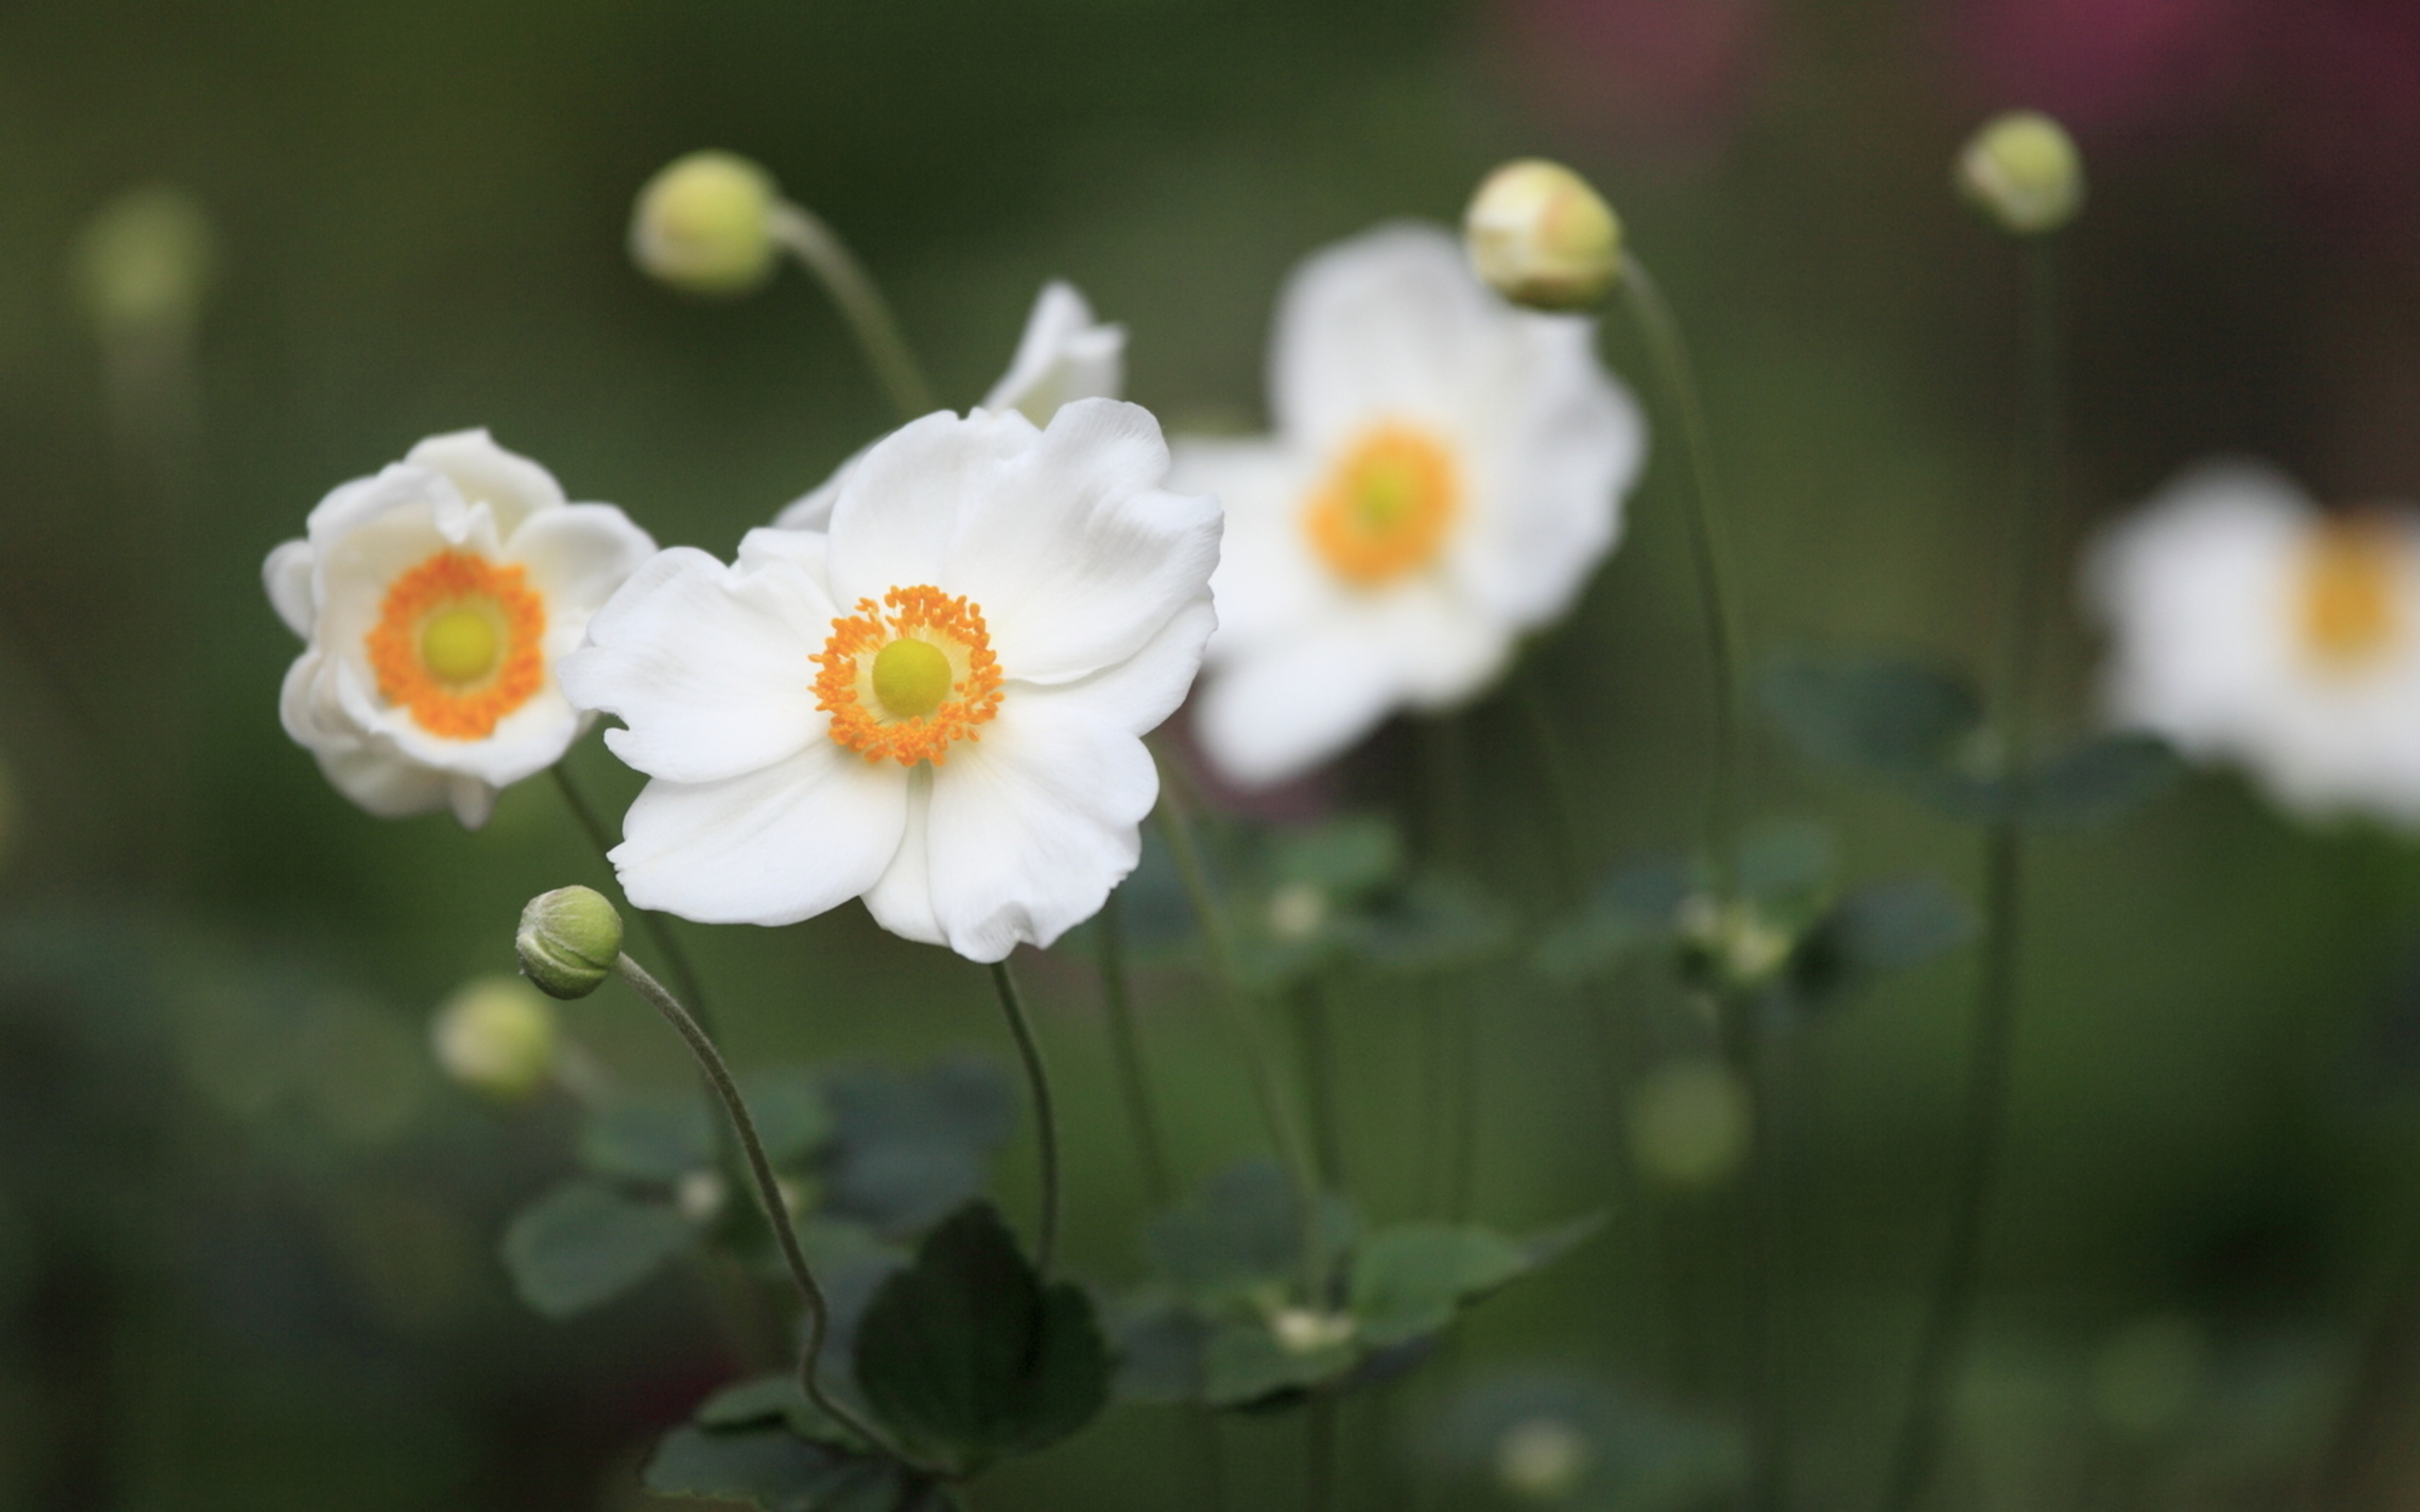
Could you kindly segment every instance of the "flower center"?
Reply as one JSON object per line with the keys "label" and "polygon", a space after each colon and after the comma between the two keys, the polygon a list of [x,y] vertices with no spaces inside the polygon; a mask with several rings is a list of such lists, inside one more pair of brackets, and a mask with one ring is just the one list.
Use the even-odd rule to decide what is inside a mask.
{"label": "flower center", "polygon": [[378,621],[366,637],[366,649],[383,699],[405,710],[424,730],[444,739],[486,739],[502,719],[527,702],[544,685],[545,666],[542,644],[546,620],[544,599],[526,585],[524,568],[499,566],[470,554],[442,550],[398,576],[389,587]]}
{"label": "flower center", "polygon": [[1357,586],[1375,587],[1428,565],[1439,556],[1461,501],[1461,483],[1455,456],[1439,439],[1414,427],[1392,422],[1377,425],[1351,444],[1306,505],[1302,523],[1316,550],[1338,576]]}
{"label": "flower center", "polygon": [[813,659],[821,669],[814,682],[819,708],[831,713],[830,736],[873,763],[891,759],[908,767],[927,760],[940,765],[958,739],[978,740],[977,728],[994,717],[1002,699],[1001,677],[979,607],[930,586],[892,587],[880,602],[860,600],[856,614],[836,618],[825,648]]}
{"label": "flower center", "polygon": [[2301,632],[2308,657],[2332,671],[2351,670],[2378,658],[2392,645],[2403,626],[2399,541],[2393,528],[2380,522],[2355,518],[2330,521],[2317,527],[2306,551],[2301,586]]}

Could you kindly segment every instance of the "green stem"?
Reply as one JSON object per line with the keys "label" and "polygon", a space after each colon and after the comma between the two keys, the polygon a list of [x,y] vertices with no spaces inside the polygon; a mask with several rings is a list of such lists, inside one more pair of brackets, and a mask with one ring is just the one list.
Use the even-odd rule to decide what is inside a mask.
{"label": "green stem", "polygon": [[[630,906],[625,894],[626,912],[635,914],[648,936],[649,943],[666,963],[676,989],[699,1020],[711,1031],[715,1025],[694,966],[664,915]],[[567,771],[565,761],[559,761],[549,769],[558,791],[579,827],[589,838],[618,890],[618,875],[609,856],[615,841]]]}
{"label": "green stem", "polygon": [[910,1465],[879,1431],[824,1392],[819,1374],[820,1356],[829,1334],[830,1312],[826,1297],[808,1266],[774,1172],[754,1122],[728,1067],[710,1037],[674,994],[626,954],[617,955],[615,971],[659,1012],[686,1043],[725,1109],[740,1145],[767,1222],[801,1297],[807,1322],[807,1335],[798,1367],[801,1387],[809,1403],[898,1464]]}
{"label": "green stem", "polygon": [[1469,992],[1452,989],[1446,1001],[1452,1045],[1450,1062],[1456,1081],[1444,1210],[1447,1221],[1457,1224],[1468,1221],[1475,1203],[1481,1086],[1480,1057],[1482,1042]]}
{"label": "green stem", "polygon": [[1549,808],[1547,853],[1555,872],[1562,905],[1576,905],[1585,898],[1586,882],[1578,849],[1581,806],[1579,786],[1570,754],[1554,717],[1552,702],[1533,655],[1522,662],[1514,692],[1538,756]]}
{"label": "green stem", "polygon": [[1149,1076],[1126,968],[1121,897],[1112,890],[1096,923],[1098,958],[1112,1052],[1147,1196],[1154,1209],[1165,1210],[1176,1200],[1176,1185]]}
{"label": "green stem", "polygon": [[1333,1394],[1322,1390],[1312,1395],[1305,1416],[1305,1512],[1329,1512],[1334,1505],[1340,1445],[1339,1416],[1340,1400]]}
{"label": "green stem", "polygon": [[1229,919],[1203,866],[1179,784],[1164,769],[1161,799],[1154,813],[1201,928],[1230,1026],[1245,1060],[1257,1103],[1274,1148],[1292,1186],[1302,1244],[1301,1280],[1305,1306],[1327,1306],[1327,1276],[1316,1176],[1306,1146],[1288,1108],[1275,1059],[1265,1040],[1259,1018],[1241,983]]}
{"label": "green stem", "polygon": [[1055,1107],[1042,1052],[1010,968],[1005,960],[992,963],[991,971],[1001,1006],[1021,1058],[1035,1110],[1040,1154],[1042,1191],[1042,1213],[1036,1250],[1036,1268],[1046,1280],[1055,1260],[1062,1209],[1061,1159]]}
{"label": "green stem", "polygon": [[804,207],[783,201],[773,209],[772,230],[776,241],[821,284],[842,316],[888,399],[904,422],[937,409],[933,390],[879,288],[847,245],[826,222]]}
{"label": "green stem", "polygon": [[1301,1041],[1305,1098],[1310,1110],[1311,1135],[1316,1173],[1323,1192],[1340,1191],[1344,1183],[1344,1161],[1334,1019],[1323,988],[1316,978],[1307,978],[1297,984],[1293,992],[1297,1027]]}
{"label": "green stem", "polygon": [[1919,1335],[1909,1399],[1881,1505],[1888,1512],[1904,1512],[1918,1502],[1933,1475],[1945,1438],[1950,1390],[1970,1332],[1980,1281],[1983,1244],[1998,1177],[2014,1076],[2014,1043],[2019,1016],[2025,853],[2020,817],[2031,762],[2032,693],[2037,662],[2046,539],[2061,500],[2062,416],[2056,265],[2049,238],[2036,237],[2027,245],[2025,410],[2031,509],[2020,511],[2011,529],[1998,673],[2007,799],[1986,829],[1980,976],[1964,1125],[1961,1135],[1956,1205],[1937,1280]]}

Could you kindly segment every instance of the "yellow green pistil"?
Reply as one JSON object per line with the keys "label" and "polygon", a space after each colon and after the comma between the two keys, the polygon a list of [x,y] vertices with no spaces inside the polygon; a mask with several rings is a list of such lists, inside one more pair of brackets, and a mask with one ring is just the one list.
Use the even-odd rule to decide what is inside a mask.
{"label": "yellow green pistil", "polygon": [[954,679],[950,662],[943,650],[927,641],[903,637],[883,646],[875,655],[871,672],[873,696],[887,713],[899,719],[918,718],[933,713],[949,696]]}
{"label": "yellow green pistil", "polygon": [[440,611],[425,623],[421,637],[422,662],[429,673],[441,681],[458,684],[475,682],[494,670],[503,645],[500,630],[493,617],[471,606],[458,606]]}
{"label": "yellow green pistil", "polygon": [[1399,529],[1408,514],[1420,503],[1426,479],[1416,467],[1400,457],[1374,458],[1357,481],[1355,504],[1362,529],[1373,536]]}

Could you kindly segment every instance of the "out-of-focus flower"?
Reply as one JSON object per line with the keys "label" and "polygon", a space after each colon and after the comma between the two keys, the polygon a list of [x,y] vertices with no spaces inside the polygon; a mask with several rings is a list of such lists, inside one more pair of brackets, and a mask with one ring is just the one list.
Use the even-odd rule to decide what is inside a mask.
{"label": "out-of-focus flower", "polygon": [[595,889],[575,885],[552,890],[532,899],[525,907],[515,936],[516,952],[524,975],[549,996],[572,1001],[589,995],[612,973],[620,955],[624,923],[612,902]]}
{"label": "out-of-focus flower", "polygon": [[1993,117],[1974,133],[1956,159],[1953,180],[1961,194],[1979,212],[2013,235],[2031,236],[2057,231],[2072,220],[2083,205],[2085,188],[2082,160],[2071,137],[2058,122],[2037,112],[2016,110]]}
{"label": "out-of-focus flower", "polygon": [[621,759],[654,779],[631,810],[614,860],[632,903],[710,922],[793,923],[859,895],[886,929],[990,962],[1023,941],[1044,946],[1094,912],[1139,858],[1138,823],[1157,799],[1158,774],[1140,739],[1184,698],[1214,621],[1207,584],[1221,529],[1216,502],[1165,492],[1168,455],[1156,421],[1135,405],[1092,398],[1063,406],[1044,430],[1015,412],[925,416],[880,441],[843,477],[828,531],[752,531],[732,567],[685,548],[660,555],[599,614],[563,676],[580,706],[616,713],[628,725],[606,737]]}
{"label": "out-of-focus flower", "polygon": [[[1122,325],[1098,323],[1088,301],[1072,284],[1055,280],[1045,286],[1032,308],[1009,369],[985,396],[981,407],[994,412],[1013,410],[1043,427],[1063,404],[1081,398],[1122,398],[1126,332]],[[773,523],[778,529],[826,529],[846,473],[865,455],[868,447],[852,455],[821,485],[784,508]]]}
{"label": "out-of-focus flower", "polygon": [[1691,155],[1718,146],[1741,115],[1762,73],[1771,7],[1760,0],[1503,0],[1497,8],[1512,44],[1523,94],[1590,139],[1658,156]]}
{"label": "out-of-focus flower", "polygon": [[382,472],[337,487],[310,514],[306,538],[277,546],[263,568],[269,600],[307,647],[286,675],[280,706],[285,728],[342,794],[377,816],[398,816],[449,808],[467,828],[484,824],[499,790],[557,762],[586,722],[555,682],[556,661],[579,644],[590,616],[655,549],[650,538],[610,504],[569,504],[550,472],[475,430],[429,438]]}
{"label": "out-of-focus flower", "polygon": [[1464,216],[1464,240],[1475,272],[1495,290],[1514,302],[1540,309],[1576,310],[1593,307],[1612,289],[1621,266],[1621,227],[1612,209],[1583,178],[1562,164],[1535,158],[1508,163],[1491,173],[1476,192]]}
{"label": "out-of-focus flower", "polygon": [[109,203],[87,225],[77,244],[74,276],[86,311],[105,336],[135,335],[188,326],[198,318],[215,269],[215,240],[206,210],[189,191],[171,186],[154,185],[127,192]]}
{"label": "out-of-focus flower", "polygon": [[1270,379],[1276,435],[1253,439],[1180,438],[1174,487],[1220,498],[1230,524],[1215,585],[1220,621],[1195,727],[1206,756],[1227,780],[1249,787],[1282,782],[1342,752],[1398,709],[1446,710],[1483,691],[1507,664],[1519,636],[1566,612],[1618,534],[1620,501],[1644,461],[1644,428],[1634,400],[1597,362],[1590,320],[1512,308],[1477,281],[1453,236],[1431,226],[1388,226],[1316,254],[1292,275],[1276,318]]}
{"label": "out-of-focus flower", "polygon": [[658,172],[642,189],[634,204],[629,236],[631,255],[643,271],[678,290],[703,296],[745,293],[762,284],[774,269],[778,251],[772,221],[780,192],[771,177],[753,162],[728,152],[701,151],[685,155]]}
{"label": "out-of-focus flower", "polygon": [[499,1101],[519,1101],[543,1088],[552,1076],[560,1045],[559,1026],[550,1005],[527,981],[507,976],[479,978],[464,985],[440,1005],[431,1022],[431,1045],[440,1067],[455,1081]]}
{"label": "out-of-focus flower", "polygon": [[2403,507],[2338,514],[2321,512],[2288,478],[2253,463],[2228,462],[2199,465],[2169,485],[2142,512],[2109,530],[2089,555],[2085,584],[2088,599],[2110,627],[2111,645],[2102,692],[2113,721],[2156,732],[2197,760],[2242,763],[2281,805],[2310,817],[2357,812],[2420,827],[2420,517]]}

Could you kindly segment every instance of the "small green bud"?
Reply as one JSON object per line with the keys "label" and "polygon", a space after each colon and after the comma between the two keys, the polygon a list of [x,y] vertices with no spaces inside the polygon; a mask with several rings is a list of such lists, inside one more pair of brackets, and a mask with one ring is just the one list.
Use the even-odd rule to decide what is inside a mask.
{"label": "small green bud", "polygon": [[1953,179],[1960,193],[1979,212],[2012,235],[2031,236],[2057,231],[2075,217],[2083,203],[2085,185],[2081,157],[2071,137],[2056,120],[2034,111],[2003,112],[1984,124],[1968,142],[1958,158]]}
{"label": "small green bud", "polygon": [[560,1048],[559,1025],[550,1004],[525,981],[510,977],[486,977],[466,984],[441,1005],[431,1023],[432,1045],[439,1064],[455,1081],[503,1102],[520,1101],[544,1088],[552,1074]]}
{"label": "small green bud", "polygon": [[1544,160],[1525,158],[1499,166],[1480,184],[1464,215],[1464,241],[1473,267],[1481,279],[1512,301],[1546,311],[1584,309],[1599,303],[1616,284],[1622,259],[1620,224],[1613,210],[1586,180],[1565,166]]}
{"label": "small green bud", "polygon": [[1591,1469],[1595,1455],[1586,1436],[1572,1424],[1555,1417],[1526,1418],[1508,1429],[1497,1442],[1495,1457],[1496,1480],[1504,1489],[1522,1500],[1545,1503],[1563,1501],[1578,1489]]}
{"label": "small green bud", "polygon": [[728,152],[700,151],[682,157],[657,173],[641,191],[635,202],[630,234],[631,254],[644,272],[685,293],[732,296],[760,285],[773,270],[777,250],[771,224],[780,195],[772,178],[754,163]]}
{"label": "small green bud", "polygon": [[143,333],[190,325],[198,317],[215,267],[214,238],[207,214],[195,195],[178,187],[156,185],[129,191],[109,203],[85,226],[75,249],[74,273],[78,291],[89,316],[104,334]]}
{"label": "small green bud", "polygon": [[613,971],[620,951],[624,924],[613,904],[599,893],[583,886],[567,886],[538,896],[525,907],[515,938],[522,972],[542,990],[558,999],[577,999],[592,993]]}
{"label": "small green bud", "polygon": [[1752,1104],[1739,1076],[1718,1060],[1691,1057],[1669,1061],[1648,1074],[1630,1095],[1626,1111],[1628,1134],[1634,1161],[1644,1175],[1670,1186],[1686,1189],[1707,1188],[1725,1180],[1737,1170],[1754,1138]]}

